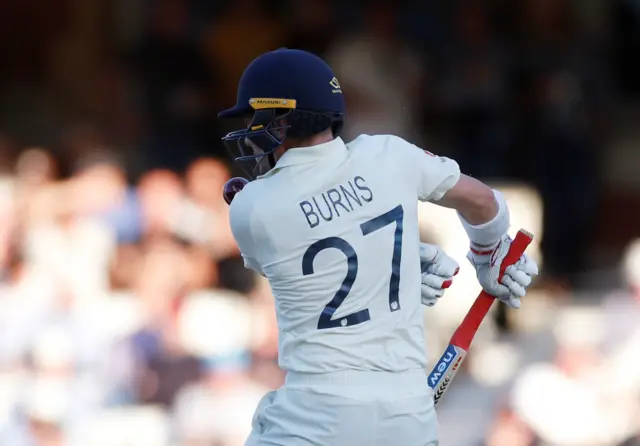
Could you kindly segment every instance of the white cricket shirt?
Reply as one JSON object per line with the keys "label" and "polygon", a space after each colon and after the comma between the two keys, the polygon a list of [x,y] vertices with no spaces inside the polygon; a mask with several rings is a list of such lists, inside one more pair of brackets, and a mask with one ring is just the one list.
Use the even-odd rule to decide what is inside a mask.
{"label": "white cricket shirt", "polygon": [[387,135],[362,135],[347,145],[339,138],[317,146],[289,149],[272,170],[247,185],[233,200],[230,211],[231,227],[247,266],[265,275],[274,294],[279,332],[279,364],[283,370],[307,373],[329,372],[347,369],[396,372],[426,368],[426,360],[423,329],[424,318],[421,300],[421,275],[419,255],[418,201],[438,200],[457,183],[460,173],[457,163],[450,159],[432,155],[398,137]]}

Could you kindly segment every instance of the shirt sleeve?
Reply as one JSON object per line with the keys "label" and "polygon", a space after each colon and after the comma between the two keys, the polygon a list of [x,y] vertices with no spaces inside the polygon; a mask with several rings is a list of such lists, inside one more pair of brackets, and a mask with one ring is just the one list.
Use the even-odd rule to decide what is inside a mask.
{"label": "shirt sleeve", "polygon": [[438,201],[457,183],[460,177],[460,169],[458,163],[452,159],[436,155],[395,136],[390,136],[389,147],[393,152],[393,156],[399,161],[402,173],[415,183],[416,192],[420,201]]}
{"label": "shirt sleeve", "polygon": [[254,209],[247,190],[237,194],[231,204],[229,214],[231,229],[242,256],[245,268],[253,270],[264,276],[260,265],[256,257],[257,253],[257,247],[255,238],[252,229],[255,223],[253,220],[255,217]]}

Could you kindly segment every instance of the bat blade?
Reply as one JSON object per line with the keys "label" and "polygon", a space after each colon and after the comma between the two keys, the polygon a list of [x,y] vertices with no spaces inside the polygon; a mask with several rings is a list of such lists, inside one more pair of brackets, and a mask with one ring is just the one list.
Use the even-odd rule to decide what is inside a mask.
{"label": "bat blade", "polygon": [[467,354],[466,350],[460,347],[450,344],[444,352],[434,367],[428,378],[428,382],[434,393],[434,404],[437,404],[440,399],[447,389],[465,358]]}

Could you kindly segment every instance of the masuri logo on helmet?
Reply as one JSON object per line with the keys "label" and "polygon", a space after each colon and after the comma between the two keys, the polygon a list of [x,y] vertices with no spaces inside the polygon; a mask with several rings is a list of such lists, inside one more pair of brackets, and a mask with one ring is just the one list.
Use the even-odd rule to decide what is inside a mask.
{"label": "masuri logo on helmet", "polygon": [[265,109],[269,108],[273,108],[296,109],[296,99],[288,99],[266,98],[251,98],[249,101],[249,105],[255,110]]}

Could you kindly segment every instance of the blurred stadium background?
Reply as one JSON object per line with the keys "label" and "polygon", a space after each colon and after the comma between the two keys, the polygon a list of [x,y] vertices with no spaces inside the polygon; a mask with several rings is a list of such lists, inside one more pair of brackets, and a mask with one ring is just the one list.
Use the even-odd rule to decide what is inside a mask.
{"label": "blurred stadium background", "polygon": [[[538,234],[533,251],[544,271],[520,312],[497,311],[483,327],[466,367],[441,405],[442,446],[631,446],[640,444],[640,105],[640,2],[636,0],[419,0],[413,1],[279,0],[0,0],[0,446],[242,446],[256,403],[264,392],[280,385],[283,377],[276,364],[277,335],[269,286],[243,268],[229,229],[220,187],[233,171],[218,140],[225,130],[215,119],[216,111],[235,102],[236,81],[245,65],[261,52],[285,46],[307,49],[323,55],[334,66],[348,100],[347,139],[359,133],[395,133],[438,153],[456,158],[465,172],[505,188],[514,214],[514,230],[522,226]],[[453,214],[426,204],[420,209],[424,239],[442,244],[464,267],[444,301],[426,312],[430,351],[433,361],[479,289],[465,260],[466,240]]]}

